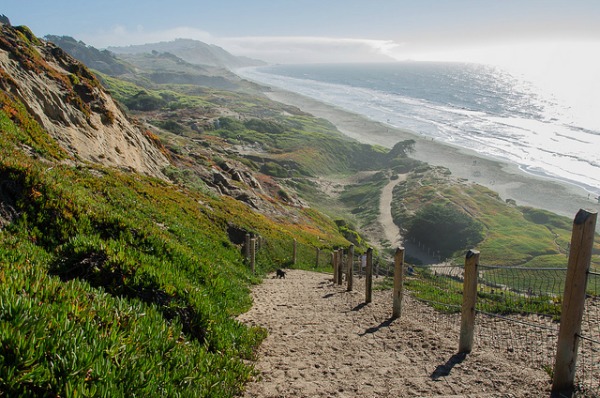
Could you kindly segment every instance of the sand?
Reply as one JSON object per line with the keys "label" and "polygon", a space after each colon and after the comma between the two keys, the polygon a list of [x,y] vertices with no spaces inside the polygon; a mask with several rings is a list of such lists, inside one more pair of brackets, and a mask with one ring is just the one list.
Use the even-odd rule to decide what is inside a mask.
{"label": "sand", "polygon": [[366,118],[288,91],[274,89],[266,94],[273,100],[297,107],[304,111],[328,120],[346,135],[364,143],[379,145],[390,148],[398,141],[412,139],[416,140],[415,153],[410,156],[433,165],[447,167],[455,177],[467,179],[487,187],[499,193],[503,199],[513,199],[520,205],[544,209],[571,218],[581,209],[596,211],[600,210],[600,206],[595,198],[582,188],[563,182],[524,172],[515,165],[496,160],[466,149],[456,147],[424,137],[407,130],[399,129]]}
{"label": "sand", "polygon": [[332,284],[332,275],[288,269],[286,279],[275,279],[271,276],[253,290],[254,307],[239,318],[246,324],[264,326],[270,333],[258,351],[256,380],[248,384],[244,397],[511,397],[534,397],[549,396],[550,378],[544,371],[531,369],[514,358],[507,359],[500,352],[476,347],[470,355],[457,355],[458,339],[457,328],[446,328],[432,309],[405,295],[401,318],[394,320],[390,319],[392,308],[392,295],[390,291],[374,291],[372,304],[364,305],[364,279],[355,278],[354,291],[347,293],[345,284],[341,286]]}

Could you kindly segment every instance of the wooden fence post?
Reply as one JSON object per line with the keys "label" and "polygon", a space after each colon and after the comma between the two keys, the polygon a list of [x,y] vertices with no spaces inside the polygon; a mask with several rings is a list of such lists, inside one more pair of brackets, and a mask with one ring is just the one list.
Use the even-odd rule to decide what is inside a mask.
{"label": "wooden fence post", "polygon": [[338,276],[337,281],[338,285],[342,285],[343,281],[343,267],[344,261],[343,263],[344,256],[344,252],[343,248],[340,248],[338,252],[338,257],[339,255],[338,262],[338,266],[337,270],[338,272]]}
{"label": "wooden fence post", "polygon": [[295,238],[293,241],[293,249],[292,264],[295,265],[296,265],[297,261],[297,241]]}
{"label": "wooden fence post", "polygon": [[353,272],[354,250],[354,246],[352,243],[349,247],[348,251],[347,262],[347,291],[352,291],[353,289]]}
{"label": "wooden fence post", "polygon": [[581,325],[585,304],[587,281],[593,246],[597,213],[588,212],[582,209],[575,216],[573,227],[563,300],[554,371],[552,391],[557,392],[571,390],[574,384],[579,340],[578,336],[581,330]]}
{"label": "wooden fence post", "polygon": [[250,241],[250,264],[252,273],[255,273],[255,265],[256,245],[256,238],[252,238]]}
{"label": "wooden fence post", "polygon": [[336,284],[337,284],[337,277],[338,273],[337,272],[338,254],[338,250],[334,250],[332,253],[332,257],[333,277],[333,283]]}
{"label": "wooden fence post", "polygon": [[461,311],[461,325],[459,347],[459,353],[470,353],[472,350],[474,334],[474,329],[476,309],[478,273],[478,267],[480,251],[470,250],[466,253],[463,279],[463,301]]}
{"label": "wooden fence post", "polygon": [[400,317],[401,315],[403,291],[403,279],[404,257],[404,249],[405,248],[401,247],[396,250],[394,258],[394,276],[393,299],[393,309],[392,318],[395,319]]}
{"label": "wooden fence post", "polygon": [[373,266],[372,259],[373,249],[370,247],[367,251],[366,258],[365,281],[365,303],[372,303],[372,286]]}
{"label": "wooden fence post", "polygon": [[249,261],[250,257],[250,241],[251,237],[249,233],[247,233],[245,237],[245,256],[247,261]]}
{"label": "wooden fence post", "polygon": [[334,261],[335,251],[332,251],[331,253],[331,257],[330,261],[333,268],[334,265]]}

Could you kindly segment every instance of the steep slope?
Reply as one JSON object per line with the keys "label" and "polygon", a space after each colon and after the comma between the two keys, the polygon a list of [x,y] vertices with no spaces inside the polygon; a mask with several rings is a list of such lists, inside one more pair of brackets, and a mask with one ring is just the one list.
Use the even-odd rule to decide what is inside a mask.
{"label": "steep slope", "polygon": [[[226,155],[218,140],[198,140],[201,148],[193,149],[198,163],[172,152],[174,166],[164,168],[167,175],[184,177],[176,184],[158,178],[167,159],[153,146],[151,136],[128,121],[87,70],[51,44],[37,40],[26,27],[12,28],[6,23],[0,35],[0,331],[0,396],[18,397],[97,396],[123,397],[140,396],[230,397],[239,395],[252,373],[251,360],[265,330],[240,324],[234,317],[250,307],[249,285],[274,268],[289,265],[293,239],[298,243],[298,264],[314,267],[314,249],[348,245],[333,221],[309,209],[291,206],[295,216],[266,217],[254,209],[254,201],[270,202],[283,209],[284,204],[263,193],[260,184],[244,171],[242,162],[221,159],[217,164],[210,156]],[[137,163],[110,159],[115,142],[138,156],[142,173],[124,172],[109,166],[133,168]],[[249,233],[261,236],[254,272],[249,268],[242,244]],[[248,184],[256,185],[256,199],[240,192]],[[196,169],[211,183],[202,183],[192,171]],[[84,153],[99,163],[82,161]],[[125,158],[130,154],[115,152]]]}
{"label": "steep slope", "polygon": [[25,27],[11,27],[3,23],[0,27],[0,88],[9,95],[26,105],[28,110],[59,144],[75,158],[121,168],[163,178],[162,170],[169,162],[144,130],[128,119],[85,66],[67,54],[60,48],[51,43],[39,40]]}

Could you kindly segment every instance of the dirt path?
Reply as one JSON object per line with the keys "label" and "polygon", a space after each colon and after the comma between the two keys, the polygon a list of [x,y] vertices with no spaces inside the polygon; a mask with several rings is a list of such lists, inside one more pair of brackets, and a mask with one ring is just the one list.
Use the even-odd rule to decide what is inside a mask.
{"label": "dirt path", "polygon": [[398,227],[393,221],[391,210],[391,206],[393,199],[393,189],[400,183],[406,180],[406,174],[400,174],[396,180],[392,180],[383,188],[380,199],[379,214],[378,220],[384,231],[385,237],[390,243],[392,247],[398,247],[402,246],[403,240]]}
{"label": "dirt path", "polygon": [[289,269],[286,279],[267,279],[253,290],[254,307],[240,318],[244,323],[265,327],[270,334],[259,350],[257,366],[259,373],[256,380],[248,385],[245,397],[505,397],[541,397],[549,395],[548,375],[542,371],[526,368],[513,359],[509,361],[498,353],[479,348],[465,358],[456,355],[458,336],[455,330],[445,330],[433,310],[405,296],[402,318],[391,321],[391,291],[375,291],[372,304],[364,305],[364,279],[355,279],[355,292],[347,292],[344,286],[334,286],[329,275]]}

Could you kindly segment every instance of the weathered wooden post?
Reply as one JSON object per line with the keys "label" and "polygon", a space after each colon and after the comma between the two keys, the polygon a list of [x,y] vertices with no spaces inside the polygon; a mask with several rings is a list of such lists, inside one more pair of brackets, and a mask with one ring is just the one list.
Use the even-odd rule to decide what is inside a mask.
{"label": "weathered wooden post", "polygon": [[348,251],[347,260],[347,291],[352,291],[353,289],[353,272],[354,250],[354,246],[352,243],[349,247]]}
{"label": "weathered wooden post", "polygon": [[394,258],[395,267],[394,268],[394,276],[393,299],[393,309],[392,318],[395,319],[401,317],[401,312],[403,293],[403,279],[404,257],[404,249],[405,248],[401,247],[396,250]]}
{"label": "weathered wooden post", "polygon": [[343,248],[340,248],[338,252],[338,268],[337,266],[338,276],[337,281],[338,285],[342,285],[343,281],[343,264],[344,252]]}
{"label": "weathered wooden post", "polygon": [[459,347],[459,353],[469,353],[472,351],[474,332],[475,317],[476,311],[477,287],[478,267],[480,252],[473,250],[469,250],[466,254],[464,271],[463,292],[463,301],[461,311],[461,325]]}
{"label": "weathered wooden post", "polygon": [[578,335],[581,331],[581,324],[584,310],[588,275],[591,259],[597,214],[580,209],[575,217],[573,227],[563,300],[554,371],[552,391],[557,392],[572,390],[574,385],[579,339]]}
{"label": "weathered wooden post", "polygon": [[292,264],[295,265],[296,265],[297,261],[297,241],[295,238],[293,241],[293,251]]}
{"label": "weathered wooden post", "polygon": [[334,285],[337,281],[337,272],[336,268],[337,256],[337,250],[333,250],[331,254],[331,261],[333,272],[333,279]]}
{"label": "weathered wooden post", "polygon": [[374,249],[370,248],[367,250],[366,257],[365,282],[365,303],[372,303],[372,285],[373,267],[372,258],[373,250]]}
{"label": "weathered wooden post", "polygon": [[245,240],[245,257],[248,262],[250,258],[250,243],[251,235],[248,233],[246,233]]}
{"label": "weathered wooden post", "polygon": [[316,249],[316,253],[315,268],[317,268],[319,267],[320,253],[320,248],[317,247]]}
{"label": "weathered wooden post", "polygon": [[256,238],[252,238],[250,241],[250,264],[252,273],[255,273],[255,267],[256,247]]}

